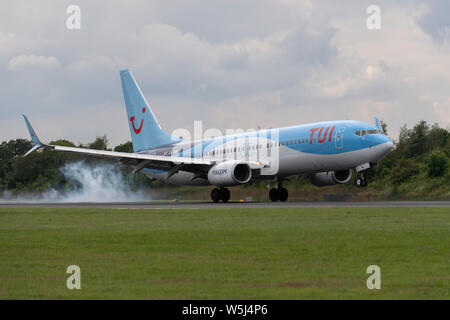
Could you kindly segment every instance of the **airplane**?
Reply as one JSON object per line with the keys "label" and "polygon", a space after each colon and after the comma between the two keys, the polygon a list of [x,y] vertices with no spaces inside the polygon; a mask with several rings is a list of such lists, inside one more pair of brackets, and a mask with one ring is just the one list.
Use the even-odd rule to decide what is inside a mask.
{"label": "airplane", "polygon": [[197,186],[212,185],[211,198],[213,202],[229,202],[231,193],[227,187],[247,184],[253,181],[271,181],[278,185],[269,190],[269,200],[274,201],[286,201],[288,197],[288,190],[282,186],[282,182],[293,176],[307,175],[312,183],[317,186],[326,186],[346,183],[350,181],[354,168],[359,175],[356,181],[357,186],[366,186],[366,181],[362,172],[374,166],[394,148],[393,142],[383,131],[379,120],[375,117],[375,125],[360,121],[346,120],[320,122],[270,129],[265,129],[190,141],[171,135],[162,129],[131,72],[127,70],[120,70],[120,76],[132,141],[133,153],[96,150],[45,144],[40,141],[25,114],[23,116],[34,145],[24,156],[40,148],[58,151],[118,159],[120,163],[133,166],[133,174],[141,171],[151,179],[160,179],[172,184]]}

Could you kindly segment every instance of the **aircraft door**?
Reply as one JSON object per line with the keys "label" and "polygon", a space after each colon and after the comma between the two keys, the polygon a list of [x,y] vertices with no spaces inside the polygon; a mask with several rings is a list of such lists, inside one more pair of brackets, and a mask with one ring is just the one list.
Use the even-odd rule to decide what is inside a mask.
{"label": "aircraft door", "polygon": [[343,142],[345,127],[339,127],[336,132],[335,139],[335,148],[338,149],[343,149]]}
{"label": "aircraft door", "polygon": [[249,161],[249,138],[247,135],[245,138],[245,144],[244,148],[245,154],[245,161]]}

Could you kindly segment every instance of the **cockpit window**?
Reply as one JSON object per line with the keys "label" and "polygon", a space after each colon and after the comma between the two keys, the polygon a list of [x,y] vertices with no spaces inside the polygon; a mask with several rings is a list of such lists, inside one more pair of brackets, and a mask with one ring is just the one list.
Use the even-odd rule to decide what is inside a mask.
{"label": "cockpit window", "polygon": [[383,132],[379,130],[375,129],[369,129],[365,130],[357,130],[354,132],[356,136],[364,136],[368,134],[379,134],[379,133],[383,134]]}

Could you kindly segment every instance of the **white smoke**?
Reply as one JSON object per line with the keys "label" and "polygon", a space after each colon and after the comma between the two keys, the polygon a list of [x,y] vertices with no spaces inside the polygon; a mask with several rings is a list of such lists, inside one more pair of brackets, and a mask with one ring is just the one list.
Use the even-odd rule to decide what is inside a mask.
{"label": "white smoke", "polygon": [[91,166],[82,161],[65,164],[60,170],[71,186],[68,190],[61,190],[51,189],[39,194],[30,194],[30,193],[15,195],[9,192],[4,192],[2,201],[39,202],[117,202],[146,201],[151,200],[150,195],[142,190],[135,191],[131,190],[130,185],[125,179],[118,166],[114,164],[98,163]]}

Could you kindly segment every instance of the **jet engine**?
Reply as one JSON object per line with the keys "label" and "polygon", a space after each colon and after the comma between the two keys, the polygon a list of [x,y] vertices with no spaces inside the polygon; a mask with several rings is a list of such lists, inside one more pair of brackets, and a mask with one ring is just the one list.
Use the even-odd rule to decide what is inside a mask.
{"label": "jet engine", "polygon": [[217,164],[210,168],[207,176],[209,181],[212,185],[221,186],[231,186],[235,185],[244,184],[250,181],[252,174],[251,168],[248,164],[238,161],[225,161]]}
{"label": "jet engine", "polygon": [[349,169],[347,170],[331,171],[325,172],[315,173],[309,176],[310,182],[315,185],[318,186],[326,186],[338,184],[342,184],[346,183],[351,179],[352,175],[352,171],[353,170]]}

